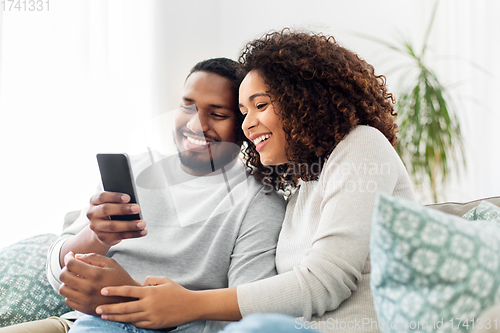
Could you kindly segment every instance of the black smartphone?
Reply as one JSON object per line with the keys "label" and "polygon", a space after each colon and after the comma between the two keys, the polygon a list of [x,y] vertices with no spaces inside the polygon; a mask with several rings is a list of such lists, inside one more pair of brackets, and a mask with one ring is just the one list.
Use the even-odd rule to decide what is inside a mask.
{"label": "black smartphone", "polygon": [[[114,153],[112,154],[97,154],[97,159],[101,176],[103,187],[105,191],[114,192],[125,193],[129,195],[131,199],[129,203],[135,203],[139,204],[135,187],[135,183],[128,155],[123,153]],[[126,215],[118,215],[109,217],[113,220],[122,220],[129,221],[142,219],[142,216],[139,212],[138,214]]]}

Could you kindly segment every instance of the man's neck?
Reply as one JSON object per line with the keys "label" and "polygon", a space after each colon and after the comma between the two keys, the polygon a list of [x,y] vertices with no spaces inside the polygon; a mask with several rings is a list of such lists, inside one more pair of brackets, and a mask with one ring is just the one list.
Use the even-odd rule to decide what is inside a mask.
{"label": "man's neck", "polygon": [[239,158],[235,158],[228,163],[213,171],[205,171],[192,169],[181,163],[181,167],[183,171],[192,176],[203,177],[201,176],[213,175],[217,175],[230,169],[234,166],[238,159]]}

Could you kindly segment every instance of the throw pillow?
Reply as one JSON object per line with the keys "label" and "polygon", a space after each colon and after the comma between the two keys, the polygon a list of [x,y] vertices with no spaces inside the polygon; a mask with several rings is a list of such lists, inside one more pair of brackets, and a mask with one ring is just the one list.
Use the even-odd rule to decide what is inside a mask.
{"label": "throw pillow", "polygon": [[47,318],[51,316],[59,316],[72,310],[64,302],[64,298],[57,293],[47,281],[45,267],[48,248],[57,237],[53,234],[44,234],[23,240],[0,250],[0,327],[8,326],[19,323]]}
{"label": "throw pillow", "polygon": [[381,332],[464,332],[469,329],[485,327],[498,328],[499,323],[478,318],[479,314],[500,300],[500,224],[489,221],[476,221],[472,223],[462,218],[437,211],[403,199],[380,194],[374,214],[370,250],[371,266],[371,287]]}
{"label": "throw pillow", "polygon": [[479,205],[466,213],[463,218],[470,220],[500,220],[500,207],[486,201],[481,201]]}

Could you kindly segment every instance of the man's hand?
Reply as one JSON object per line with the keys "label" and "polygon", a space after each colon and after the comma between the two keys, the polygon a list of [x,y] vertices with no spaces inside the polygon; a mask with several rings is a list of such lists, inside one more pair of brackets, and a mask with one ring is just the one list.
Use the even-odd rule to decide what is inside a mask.
{"label": "man's hand", "polygon": [[66,298],[65,303],[75,310],[91,315],[97,316],[95,310],[98,305],[125,302],[133,300],[135,298],[121,297],[110,297],[102,296],[100,292],[103,287],[114,286],[141,286],[141,284],[132,278],[115,260],[96,254],[89,254],[83,255],[77,254],[76,259],[71,251],[65,257],[65,267],[61,272],[60,279],[63,283],[58,292]]}
{"label": "man's hand", "polygon": [[146,224],[143,220],[127,221],[111,220],[109,216],[116,215],[127,215],[139,213],[140,209],[139,205],[135,204],[129,204],[130,196],[122,193],[108,192],[102,192],[93,196],[90,201],[90,207],[87,213],[87,217],[90,221],[90,228],[94,233],[99,242],[106,246],[110,247],[119,243],[122,239],[144,237],[148,232],[145,230]]}

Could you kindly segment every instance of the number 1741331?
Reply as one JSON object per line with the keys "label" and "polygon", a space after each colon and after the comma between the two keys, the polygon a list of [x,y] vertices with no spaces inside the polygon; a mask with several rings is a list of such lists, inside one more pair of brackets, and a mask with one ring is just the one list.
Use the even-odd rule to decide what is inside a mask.
{"label": "number 1741331", "polygon": [[1,0],[1,9],[5,12],[24,12],[45,11],[49,11],[49,0]]}

